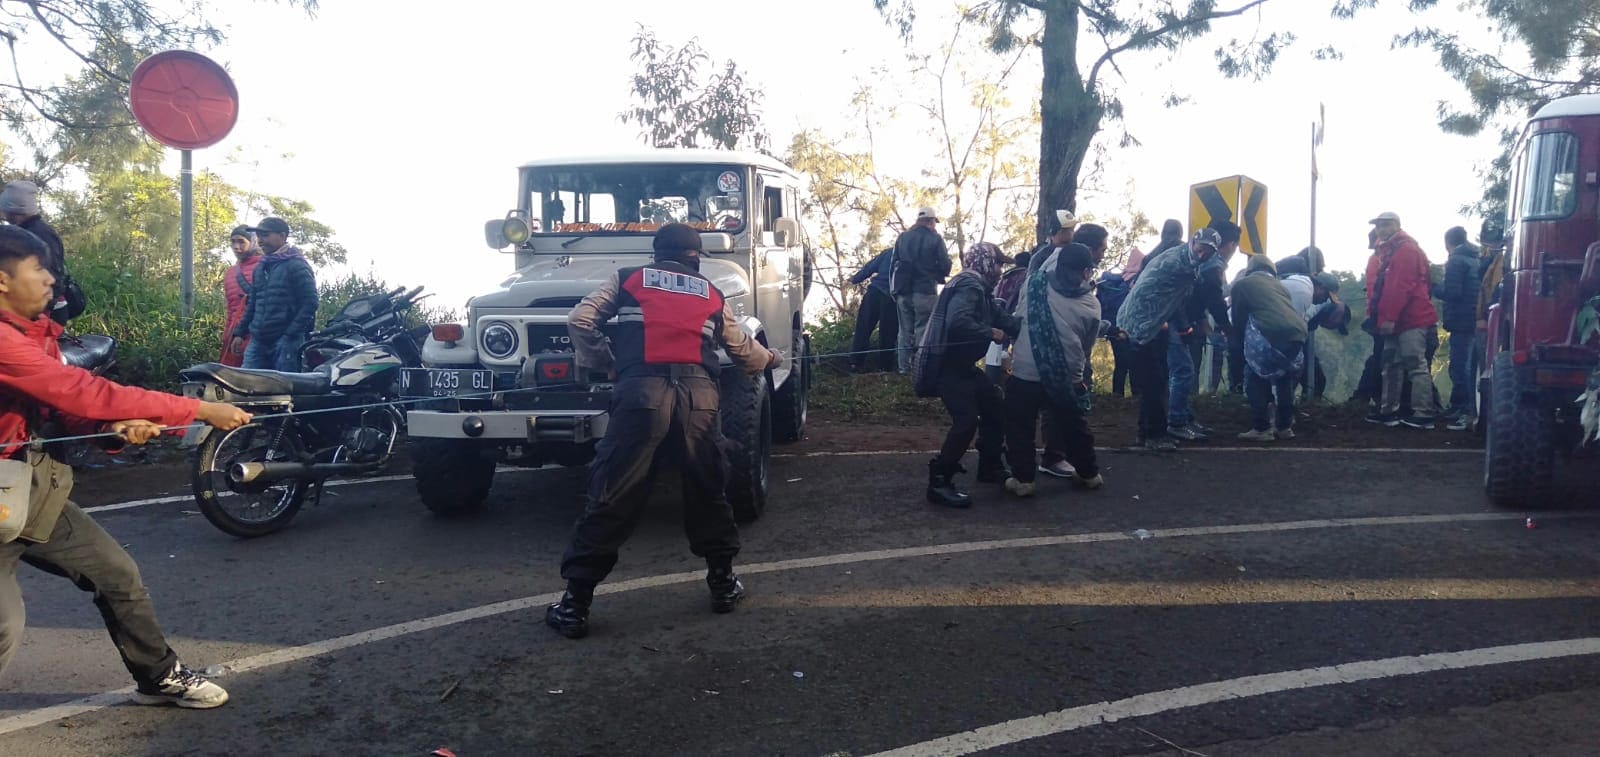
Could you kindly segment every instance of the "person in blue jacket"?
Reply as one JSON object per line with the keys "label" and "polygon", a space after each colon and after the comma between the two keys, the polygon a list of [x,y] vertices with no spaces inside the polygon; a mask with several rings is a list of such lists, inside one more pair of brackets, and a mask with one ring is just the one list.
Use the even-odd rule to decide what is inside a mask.
{"label": "person in blue jacket", "polygon": [[[857,314],[850,359],[852,371],[863,372],[870,365],[881,371],[892,371],[896,369],[896,348],[899,331],[897,307],[889,288],[894,249],[891,247],[882,251],[849,279],[850,283],[857,285],[867,282]],[[878,334],[876,354],[868,354],[874,328]]]}

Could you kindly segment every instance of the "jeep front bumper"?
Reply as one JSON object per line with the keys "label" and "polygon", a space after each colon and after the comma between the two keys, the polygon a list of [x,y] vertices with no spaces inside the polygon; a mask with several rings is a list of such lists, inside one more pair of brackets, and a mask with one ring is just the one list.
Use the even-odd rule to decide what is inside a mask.
{"label": "jeep front bumper", "polygon": [[495,410],[447,412],[432,410],[412,410],[407,413],[408,436],[418,438],[437,438],[492,441],[508,443],[562,443],[583,444],[603,438],[609,415],[604,411],[557,411]]}

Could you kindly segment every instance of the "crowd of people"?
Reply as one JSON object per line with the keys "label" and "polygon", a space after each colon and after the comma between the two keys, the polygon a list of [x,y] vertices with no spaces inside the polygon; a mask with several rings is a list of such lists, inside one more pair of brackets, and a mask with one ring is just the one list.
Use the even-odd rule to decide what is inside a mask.
{"label": "crowd of people", "polygon": [[[940,398],[952,421],[939,453],[929,463],[927,498],[950,507],[970,507],[971,497],[957,482],[968,447],[977,448],[976,482],[999,484],[1016,497],[1033,496],[1039,472],[1094,490],[1102,485],[1087,417],[1092,407],[1093,351],[1098,339],[1108,341],[1112,359],[1111,392],[1119,397],[1129,390],[1138,398],[1137,448],[1165,453],[1216,434],[1197,417],[1192,399],[1201,390],[1245,395],[1251,426],[1236,438],[1258,444],[1295,438],[1297,396],[1322,396],[1327,374],[1316,360],[1316,334],[1323,329],[1348,334],[1353,314],[1316,247],[1276,260],[1253,254],[1230,281],[1228,274],[1243,232],[1234,222],[1217,221],[1186,236],[1180,221],[1166,220],[1159,241],[1147,252],[1133,249],[1121,266],[1105,270],[1108,230],[1059,211],[1044,245],[1011,258],[993,244],[978,241],[960,254],[960,273],[938,229],[938,212],[925,206],[912,226],[849,280],[865,287],[851,349],[851,365],[856,371],[893,370],[909,375],[917,395]],[[1477,417],[1475,378],[1484,355],[1481,333],[1504,242],[1497,223],[1485,223],[1477,248],[1459,226],[1444,235],[1449,257],[1442,280],[1434,284],[1427,257],[1391,211],[1371,219],[1365,328],[1374,344],[1355,397],[1373,402],[1368,421],[1388,426],[1471,428]],[[1432,300],[1440,300],[1449,341],[1450,397],[1441,404],[1431,375],[1441,322]],[[1041,418],[1044,450],[1035,453]]]}

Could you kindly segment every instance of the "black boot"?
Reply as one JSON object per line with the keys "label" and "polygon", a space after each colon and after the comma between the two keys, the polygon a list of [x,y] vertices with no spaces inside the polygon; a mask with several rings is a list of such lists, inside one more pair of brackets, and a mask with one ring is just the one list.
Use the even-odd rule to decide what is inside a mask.
{"label": "black boot", "polygon": [[738,578],[732,571],[731,562],[711,565],[708,560],[708,571],[706,579],[711,595],[711,607],[714,613],[724,614],[732,612],[745,595],[745,590]]}
{"label": "black boot", "polygon": [[929,463],[929,480],[926,498],[932,503],[955,508],[966,508],[971,506],[970,496],[956,487],[953,481],[954,472],[961,470],[960,465],[952,466],[942,463],[936,458]]}
{"label": "black boot", "polygon": [[569,588],[563,595],[560,601],[549,606],[546,613],[545,623],[565,638],[574,639],[582,638],[588,634],[588,617],[594,589],[589,586],[586,592],[582,586],[575,590],[569,583]]}

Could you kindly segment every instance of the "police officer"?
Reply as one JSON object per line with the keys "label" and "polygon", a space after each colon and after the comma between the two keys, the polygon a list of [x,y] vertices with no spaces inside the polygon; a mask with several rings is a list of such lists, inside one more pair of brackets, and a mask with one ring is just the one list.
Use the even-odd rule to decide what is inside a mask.
{"label": "police officer", "polygon": [[[742,332],[725,303],[722,293],[700,273],[701,235],[687,224],[671,223],[660,228],[653,239],[654,263],[620,270],[573,309],[567,323],[581,371],[607,372],[616,381],[609,424],[589,470],[586,508],[575,527],[560,569],[568,587],[560,601],[547,608],[546,623],[566,638],[585,637],[594,589],[614,567],[620,546],[632,532],[646,504],[658,452],[674,456],[684,475],[687,536],[693,553],[707,561],[712,611],[730,613],[745,593],[731,566],[739,549],[738,532],[725,494],[726,465],[720,445],[717,345],[721,344],[738,369],[753,374],[778,366],[782,359]],[[608,339],[599,329],[608,319],[615,324]]]}

